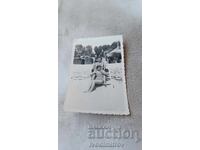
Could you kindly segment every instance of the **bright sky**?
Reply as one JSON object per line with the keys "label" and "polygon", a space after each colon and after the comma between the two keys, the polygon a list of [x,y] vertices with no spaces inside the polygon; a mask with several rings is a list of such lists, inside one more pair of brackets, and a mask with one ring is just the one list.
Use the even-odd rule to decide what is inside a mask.
{"label": "bright sky", "polygon": [[91,45],[94,50],[95,45],[96,46],[105,45],[109,45],[116,41],[120,41],[122,46],[123,41],[122,40],[122,35],[117,35],[115,36],[108,36],[102,37],[88,38],[76,39],[75,38],[73,47],[75,47],[76,44],[82,44],[84,46]]}

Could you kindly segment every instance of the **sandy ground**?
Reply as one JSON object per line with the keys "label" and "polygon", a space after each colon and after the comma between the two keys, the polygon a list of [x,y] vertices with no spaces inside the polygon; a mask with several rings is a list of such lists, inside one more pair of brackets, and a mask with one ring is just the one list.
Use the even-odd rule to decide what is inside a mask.
{"label": "sandy ground", "polygon": [[106,82],[106,84],[102,86],[97,87],[94,91],[90,92],[84,92],[87,91],[90,85],[91,81],[90,77],[90,73],[92,66],[93,65],[73,65],[73,69],[72,74],[70,80],[70,87],[67,94],[67,100],[65,104],[65,110],[70,111],[86,112],[99,113],[107,113],[111,114],[114,113],[121,114],[119,113],[126,114],[128,113],[127,95],[126,97],[125,86],[124,81],[122,77],[122,72],[121,65],[123,64],[110,64],[106,66],[109,69],[110,73],[110,80]]}

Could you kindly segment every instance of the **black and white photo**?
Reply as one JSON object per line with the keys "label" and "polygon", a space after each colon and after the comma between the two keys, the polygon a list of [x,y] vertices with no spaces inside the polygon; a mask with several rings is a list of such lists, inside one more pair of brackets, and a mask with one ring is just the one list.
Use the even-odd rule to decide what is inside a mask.
{"label": "black and white photo", "polygon": [[74,40],[73,47],[73,51],[71,67],[70,72],[69,83],[69,87],[67,93],[66,101],[64,106],[66,111],[89,113],[108,114],[118,114],[125,115],[129,114],[127,96],[126,91],[125,72],[124,65],[124,61],[123,40],[121,35],[116,36],[110,36],[94,38],[88,38],[78,39]]}

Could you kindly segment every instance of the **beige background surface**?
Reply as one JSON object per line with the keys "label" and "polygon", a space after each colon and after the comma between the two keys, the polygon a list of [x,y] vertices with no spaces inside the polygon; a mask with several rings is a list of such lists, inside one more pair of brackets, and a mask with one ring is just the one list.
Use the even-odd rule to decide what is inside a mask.
{"label": "beige background surface", "polygon": [[[141,0],[59,0],[59,30],[58,28],[59,38],[58,40],[59,44],[59,98],[59,150],[84,150],[95,149],[88,146],[92,141],[88,137],[88,126],[100,126],[115,128],[120,127],[123,129],[127,129],[137,131],[139,139],[135,141],[135,139],[121,139],[117,141],[113,139],[108,140],[109,143],[116,142],[124,144],[123,150],[141,150],[141,137],[142,115],[141,113],[142,109],[142,65],[142,42],[141,27],[142,23],[141,12]],[[117,116],[84,114],[74,113],[67,113],[63,111],[63,107],[65,96],[65,92],[68,87],[69,66],[71,61],[72,43],[73,39],[85,37],[93,37],[111,35],[118,35],[122,33],[124,38],[126,69],[127,89],[131,115],[129,116]],[[103,139],[99,139],[94,142],[101,143],[106,141]],[[101,148],[104,149],[121,149],[119,148]]]}

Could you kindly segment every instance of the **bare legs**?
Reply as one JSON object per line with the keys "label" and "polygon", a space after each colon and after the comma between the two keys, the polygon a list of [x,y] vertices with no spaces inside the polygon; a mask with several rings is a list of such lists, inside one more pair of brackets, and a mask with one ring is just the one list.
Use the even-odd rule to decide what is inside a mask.
{"label": "bare legs", "polygon": [[88,92],[92,92],[95,88],[96,85],[102,85],[103,84],[103,80],[92,80],[91,83],[90,88],[89,86]]}
{"label": "bare legs", "polygon": [[88,90],[88,92],[92,92],[94,90],[95,86],[95,82],[96,81],[92,80],[90,86]]}

